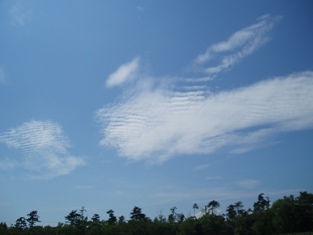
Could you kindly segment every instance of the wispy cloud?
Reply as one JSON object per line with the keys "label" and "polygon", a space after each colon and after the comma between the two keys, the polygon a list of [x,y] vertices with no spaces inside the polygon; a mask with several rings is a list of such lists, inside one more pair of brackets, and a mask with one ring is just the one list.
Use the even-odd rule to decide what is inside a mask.
{"label": "wispy cloud", "polygon": [[[129,87],[131,91],[116,103],[105,106],[96,112],[96,116],[100,123],[103,137],[99,144],[116,148],[120,156],[133,160],[140,160],[147,159],[152,162],[162,162],[176,155],[189,154],[207,154],[226,149],[230,153],[243,153],[268,144],[269,137],[286,132],[300,130],[313,127],[312,117],[313,113],[313,71],[306,71],[269,79],[252,85],[231,90],[221,90],[217,92],[211,92],[208,85],[199,85],[199,81],[203,82],[211,80],[219,73],[228,69],[266,43],[269,39],[269,33],[280,17],[265,15],[258,19],[257,23],[236,32],[228,40],[211,45],[203,55],[199,55],[193,65],[201,66],[216,58],[221,58],[221,62],[215,66],[205,66],[205,76],[200,78],[180,78],[167,76],[166,81],[145,76],[137,76],[137,85]],[[139,70],[138,56],[131,62],[122,66],[109,77],[110,87],[124,82],[133,72]]]}
{"label": "wispy cloud", "polygon": [[142,6],[138,6],[136,7],[137,11],[142,12],[144,11],[144,7]]}
{"label": "wispy cloud", "polygon": [[[217,43],[211,46],[207,49],[205,53],[200,55],[195,59],[194,64],[200,71],[204,72],[209,75],[214,77],[219,73],[227,70],[240,61],[245,57],[251,54],[264,44],[270,39],[269,33],[275,24],[281,17],[273,17],[269,15],[265,15],[258,19],[257,23],[242,29],[234,33],[228,40]],[[218,64],[213,66],[208,65],[204,68],[199,66],[212,60],[218,60]]]}
{"label": "wispy cloud", "polygon": [[204,89],[197,88],[193,90],[187,89],[170,89],[163,86],[139,88],[116,104],[103,107],[96,112],[97,117],[102,126],[103,139],[100,144],[104,146],[110,146],[116,148],[121,156],[134,160],[148,159],[154,162],[162,162],[176,155],[187,154],[203,154],[215,152],[225,147],[230,151],[248,151],[257,147],[269,137],[280,133],[305,129],[313,127],[313,91],[313,71],[308,71],[270,79],[238,89],[209,93]]}
{"label": "wispy cloud", "polygon": [[251,179],[247,179],[242,181],[237,182],[237,185],[242,188],[249,189],[253,189],[260,185],[260,181]]}
{"label": "wispy cloud", "polygon": [[203,170],[209,167],[211,165],[209,164],[201,164],[203,165],[199,165],[195,167],[195,169],[196,171]]}
{"label": "wispy cloud", "polygon": [[0,170],[7,171],[9,171],[17,167],[18,166],[18,162],[16,160],[8,158],[3,158],[5,159],[0,160]]}
{"label": "wispy cloud", "polygon": [[32,10],[27,8],[23,6],[22,6],[21,2],[17,2],[19,3],[14,4],[10,10],[10,13],[12,17],[12,24],[16,26],[16,25],[23,26],[29,21],[31,20],[32,15],[33,11]]}
{"label": "wispy cloud", "polygon": [[204,178],[207,180],[220,180],[223,178],[220,176],[209,176]]}
{"label": "wispy cloud", "polygon": [[61,175],[66,175],[75,169],[75,168],[84,164],[84,162],[81,158],[73,156],[68,152],[69,144],[67,137],[63,133],[62,128],[57,124],[50,121],[32,121],[24,123],[18,127],[10,129],[6,132],[0,134],[0,143],[6,144],[9,148],[13,148],[22,152],[23,156],[23,161],[19,165],[29,171],[33,177],[44,178],[50,178]]}
{"label": "wispy cloud", "polygon": [[232,201],[231,203],[241,200],[249,199],[253,199],[257,200],[257,196],[262,192],[270,197],[282,196],[287,194],[299,192],[299,189],[274,189],[261,187],[253,188],[243,188],[238,185],[230,182],[231,185],[236,185],[231,187],[227,186],[221,187],[197,188],[191,189],[182,187],[172,186],[170,192],[167,188],[163,189],[159,189],[159,193],[154,193],[150,196],[151,204],[161,205],[164,204],[176,203],[176,205],[186,201],[191,202],[195,202],[201,207],[205,205],[212,200],[219,200],[222,206],[226,207],[225,201]]}
{"label": "wispy cloud", "polygon": [[139,66],[139,57],[135,57],[133,60],[127,63],[120,66],[115,72],[110,75],[106,82],[106,86],[109,88],[120,85],[134,77],[134,76],[136,73]]}

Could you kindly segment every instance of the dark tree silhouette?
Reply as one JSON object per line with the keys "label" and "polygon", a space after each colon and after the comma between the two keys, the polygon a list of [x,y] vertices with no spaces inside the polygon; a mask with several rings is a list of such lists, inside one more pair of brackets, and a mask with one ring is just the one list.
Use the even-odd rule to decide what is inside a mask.
{"label": "dark tree silhouette", "polygon": [[112,209],[108,211],[105,213],[109,214],[109,218],[107,222],[110,224],[114,224],[118,221],[117,220],[116,216],[114,216],[114,212]]}
{"label": "dark tree silhouette", "polygon": [[196,212],[196,209],[199,209],[199,207],[195,202],[193,206],[194,212],[194,217],[197,217],[195,216]]}
{"label": "dark tree silhouette", "polygon": [[69,223],[71,225],[76,225],[79,220],[80,220],[81,216],[77,211],[78,210],[72,210],[66,217],[65,215],[66,223]]}
{"label": "dark tree silhouette", "polygon": [[209,202],[207,206],[210,212],[211,209],[211,214],[214,214],[214,210],[216,210],[220,205],[217,201],[213,200]]}
{"label": "dark tree silhouette", "polygon": [[27,220],[23,217],[21,217],[17,219],[15,225],[16,228],[20,230],[23,230],[27,229]]}
{"label": "dark tree silhouette", "polygon": [[268,197],[264,198],[264,193],[262,193],[258,195],[258,201],[254,203],[253,207],[253,209],[254,207],[253,212],[261,212],[267,210],[265,209],[269,209],[270,203],[269,199]]}
{"label": "dark tree silhouette", "polygon": [[137,221],[142,221],[146,220],[146,215],[141,212],[141,208],[140,208],[136,206],[135,206],[130,214],[131,214],[131,219]]}
{"label": "dark tree silhouette", "polygon": [[95,223],[99,223],[100,221],[100,216],[98,214],[94,214],[92,218],[91,219],[92,222]]}
{"label": "dark tree silhouette", "polygon": [[219,206],[218,202],[214,200],[205,205],[205,213],[198,218],[195,218],[195,210],[199,208],[196,203],[193,205],[194,215],[186,218],[182,213],[177,213],[177,207],[170,208],[171,213],[167,221],[162,214],[155,218],[153,221],[142,212],[141,208],[135,206],[131,212],[130,220],[125,220],[124,216],[116,217],[113,210],[108,210],[109,220],[100,220],[100,216],[95,213],[89,222],[85,214],[86,210],[83,206],[81,210],[73,210],[65,217],[66,223],[58,223],[57,227],[45,226],[37,226],[36,223],[40,222],[37,211],[33,211],[27,215],[27,220],[23,217],[18,218],[15,224],[9,227],[4,223],[0,223],[0,234],[7,235],[110,235],[118,234],[129,235],[158,235],[156,234],[171,235],[175,234],[184,235],[202,235],[206,234],[225,235],[234,235],[238,234],[249,235],[280,234],[288,234],[293,233],[310,234],[313,230],[313,194],[305,192],[300,192],[300,195],[296,197],[292,195],[284,197],[275,201],[271,207],[269,198],[262,193],[258,195],[257,200],[253,205],[253,210],[249,209],[245,210],[241,201],[236,202],[228,206],[226,210],[226,215],[221,215],[215,211]]}
{"label": "dark tree silhouette", "polygon": [[38,211],[34,210],[32,211],[28,214],[26,215],[28,216],[27,221],[29,223],[29,227],[33,227],[37,222],[42,222],[39,219],[40,217],[37,212]]}

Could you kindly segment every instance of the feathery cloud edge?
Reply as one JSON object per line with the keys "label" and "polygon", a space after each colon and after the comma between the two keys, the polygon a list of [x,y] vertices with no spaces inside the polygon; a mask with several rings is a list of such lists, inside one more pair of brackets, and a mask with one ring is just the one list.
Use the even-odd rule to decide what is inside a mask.
{"label": "feathery cloud edge", "polygon": [[[244,28],[236,32],[229,37],[228,40],[224,41],[214,44],[207,49],[205,53],[198,56],[194,61],[193,67],[205,73],[209,76],[214,77],[218,74],[222,72],[226,71],[239,62],[244,58],[250,55],[270,40],[269,33],[281,18],[282,17],[274,17],[270,15],[264,15],[258,19],[258,22],[250,26]],[[206,68],[198,67],[214,59],[219,60],[218,64],[214,66],[208,66],[208,64]]]}
{"label": "feathery cloud edge", "polygon": [[207,94],[201,90],[189,92],[174,92],[160,87],[153,90],[139,90],[134,93],[119,103],[99,109],[95,114],[102,126],[103,138],[99,144],[116,148],[121,156],[133,160],[139,160],[148,159],[159,163],[179,154],[203,154],[212,153],[227,147],[232,153],[250,151],[271,136],[281,133],[312,128],[313,124],[312,118],[313,112],[313,71],[307,71],[289,75],[285,77],[279,77],[260,82],[253,85],[228,91],[223,91],[212,94]]}
{"label": "feathery cloud edge", "polygon": [[109,88],[111,88],[115,86],[118,86],[124,83],[134,77],[139,66],[139,57],[135,57],[129,62],[120,66],[116,71],[109,75],[109,76],[106,82],[106,86]]}
{"label": "feathery cloud edge", "polygon": [[30,173],[29,176],[35,178],[52,178],[57,176],[69,174],[72,171],[77,167],[84,165],[84,160],[79,157],[73,156],[68,152],[69,146],[68,138],[64,135],[61,127],[56,123],[49,121],[28,121],[17,127],[9,129],[8,131],[0,134],[0,142],[11,148],[18,150],[22,153],[22,161],[17,162],[16,159],[11,159],[7,158],[3,161],[1,163],[2,168],[7,167],[13,168],[20,167]]}
{"label": "feathery cloud edge", "polygon": [[[311,128],[312,124],[309,117],[312,113],[312,106],[309,101],[312,97],[312,71],[306,71],[281,77],[270,79],[247,87],[215,93],[208,92],[209,86],[186,85],[185,89],[176,88],[176,92],[161,85],[155,88],[148,86],[136,86],[131,94],[118,103],[106,106],[95,113],[102,127],[103,137],[99,145],[115,147],[120,155],[131,160],[138,160],[147,159],[158,162],[164,161],[171,157],[181,154],[204,154],[214,152],[226,147],[233,153],[241,153],[249,151],[260,146],[263,141],[276,134],[289,131]],[[242,29],[233,34],[228,40],[215,44],[208,48],[206,52],[195,59],[194,64],[200,65],[222,55],[220,65],[207,67],[202,71],[209,77],[200,78],[201,82],[211,80],[221,72],[228,70],[242,59],[254,52],[269,40],[269,33],[274,26],[281,18],[264,15],[258,19],[257,23]],[[184,80],[190,84],[192,80],[188,78]],[[193,82],[200,82],[196,77]],[[137,82],[142,83],[143,79]]]}

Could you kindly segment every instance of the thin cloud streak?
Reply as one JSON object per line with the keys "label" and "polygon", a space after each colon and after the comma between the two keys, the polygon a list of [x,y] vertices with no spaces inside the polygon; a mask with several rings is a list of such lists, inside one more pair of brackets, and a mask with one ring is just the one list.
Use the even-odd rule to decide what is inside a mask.
{"label": "thin cloud streak", "polygon": [[15,160],[13,160],[8,158],[4,158],[4,159],[0,161],[0,170],[5,171],[9,171],[16,168],[18,166],[18,162]]}
{"label": "thin cloud streak", "polygon": [[110,75],[106,82],[106,86],[109,88],[111,88],[115,86],[118,86],[126,82],[126,81],[131,79],[135,75],[137,70],[139,66],[139,57],[135,57],[131,62],[121,65],[115,72]]}
{"label": "thin cloud streak", "polygon": [[228,187],[230,186],[207,188],[206,189],[200,188],[195,188],[191,190],[187,188],[180,188],[173,185],[170,193],[167,189],[159,190],[159,193],[154,193],[150,196],[151,204],[157,205],[161,205],[173,203],[190,202],[196,202],[200,207],[206,205],[210,200],[214,200],[218,199],[221,204],[225,207],[228,206],[223,203],[225,201],[230,201],[230,200],[234,202],[245,199],[253,199],[257,200],[257,196],[262,192],[270,197],[281,196],[287,194],[292,194],[300,191],[297,189],[290,189],[280,190],[269,188],[262,187],[260,188],[243,188],[239,186],[235,183],[232,184],[236,186]]}
{"label": "thin cloud streak", "polygon": [[15,27],[17,25],[21,26],[25,26],[27,22],[31,20],[33,11],[31,9],[27,9],[22,6],[21,3],[16,3],[18,4],[13,5],[10,11],[10,12],[12,19],[12,23]]}
{"label": "thin cloud streak", "polygon": [[313,103],[313,71],[292,74],[285,77],[274,78],[245,87],[237,89],[215,93],[209,93],[204,90],[192,91],[183,91],[179,92],[170,90],[163,87],[140,89],[135,91],[119,103],[99,109],[96,115],[102,127],[103,138],[99,144],[116,148],[121,156],[133,160],[139,160],[148,159],[153,162],[161,162],[180,154],[205,154],[215,152],[225,147],[230,151],[248,151],[257,147],[271,136],[281,133],[300,130],[313,127]]}
{"label": "thin cloud streak", "polygon": [[24,123],[20,126],[9,130],[6,132],[0,134],[0,142],[11,148],[21,151],[23,155],[23,162],[18,166],[22,167],[31,172],[31,177],[38,178],[52,178],[56,176],[68,174],[69,173],[79,166],[84,165],[84,161],[80,158],[70,155],[68,151],[69,145],[68,139],[64,135],[61,127],[57,124],[50,121],[31,121]]}
{"label": "thin cloud streak", "polygon": [[194,66],[199,69],[199,66],[211,60],[216,59],[221,60],[217,65],[204,68],[200,68],[201,71],[209,75],[214,77],[219,73],[229,69],[235,64],[242,60],[245,57],[253,53],[264,44],[270,40],[269,33],[276,23],[281,17],[273,17],[269,15],[265,15],[260,17],[257,23],[250,26],[242,29],[236,32],[226,41],[220,42],[213,45],[207,49],[205,53],[200,55],[196,58],[194,62]]}
{"label": "thin cloud streak", "polygon": [[203,170],[211,166],[209,165],[211,164],[201,164],[203,165],[199,165],[195,167],[195,170],[198,171]]}
{"label": "thin cloud streak", "polygon": [[238,182],[237,183],[238,186],[245,189],[253,189],[257,187],[260,183],[260,181],[251,179],[248,179]]}

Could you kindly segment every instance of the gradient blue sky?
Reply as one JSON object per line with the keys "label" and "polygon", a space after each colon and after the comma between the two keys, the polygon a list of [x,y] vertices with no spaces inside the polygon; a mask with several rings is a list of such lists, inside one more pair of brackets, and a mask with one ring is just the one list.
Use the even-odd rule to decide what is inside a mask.
{"label": "gradient blue sky", "polygon": [[313,130],[313,1],[203,1],[138,1],[30,1],[4,1],[0,1],[0,220],[9,224],[33,210],[37,210],[43,224],[57,225],[72,210],[86,207],[90,219],[95,212],[105,219],[109,216],[105,212],[112,208],[117,216],[128,216],[134,205],[139,206],[151,219],[161,214],[168,216],[171,207],[176,206],[178,212],[189,216],[193,213],[192,206],[195,202],[201,207],[214,199],[221,203],[220,213],[224,213],[227,206],[241,199],[246,209],[252,206],[259,193],[264,193],[273,201],[285,195],[296,194],[300,191],[313,191]]}

